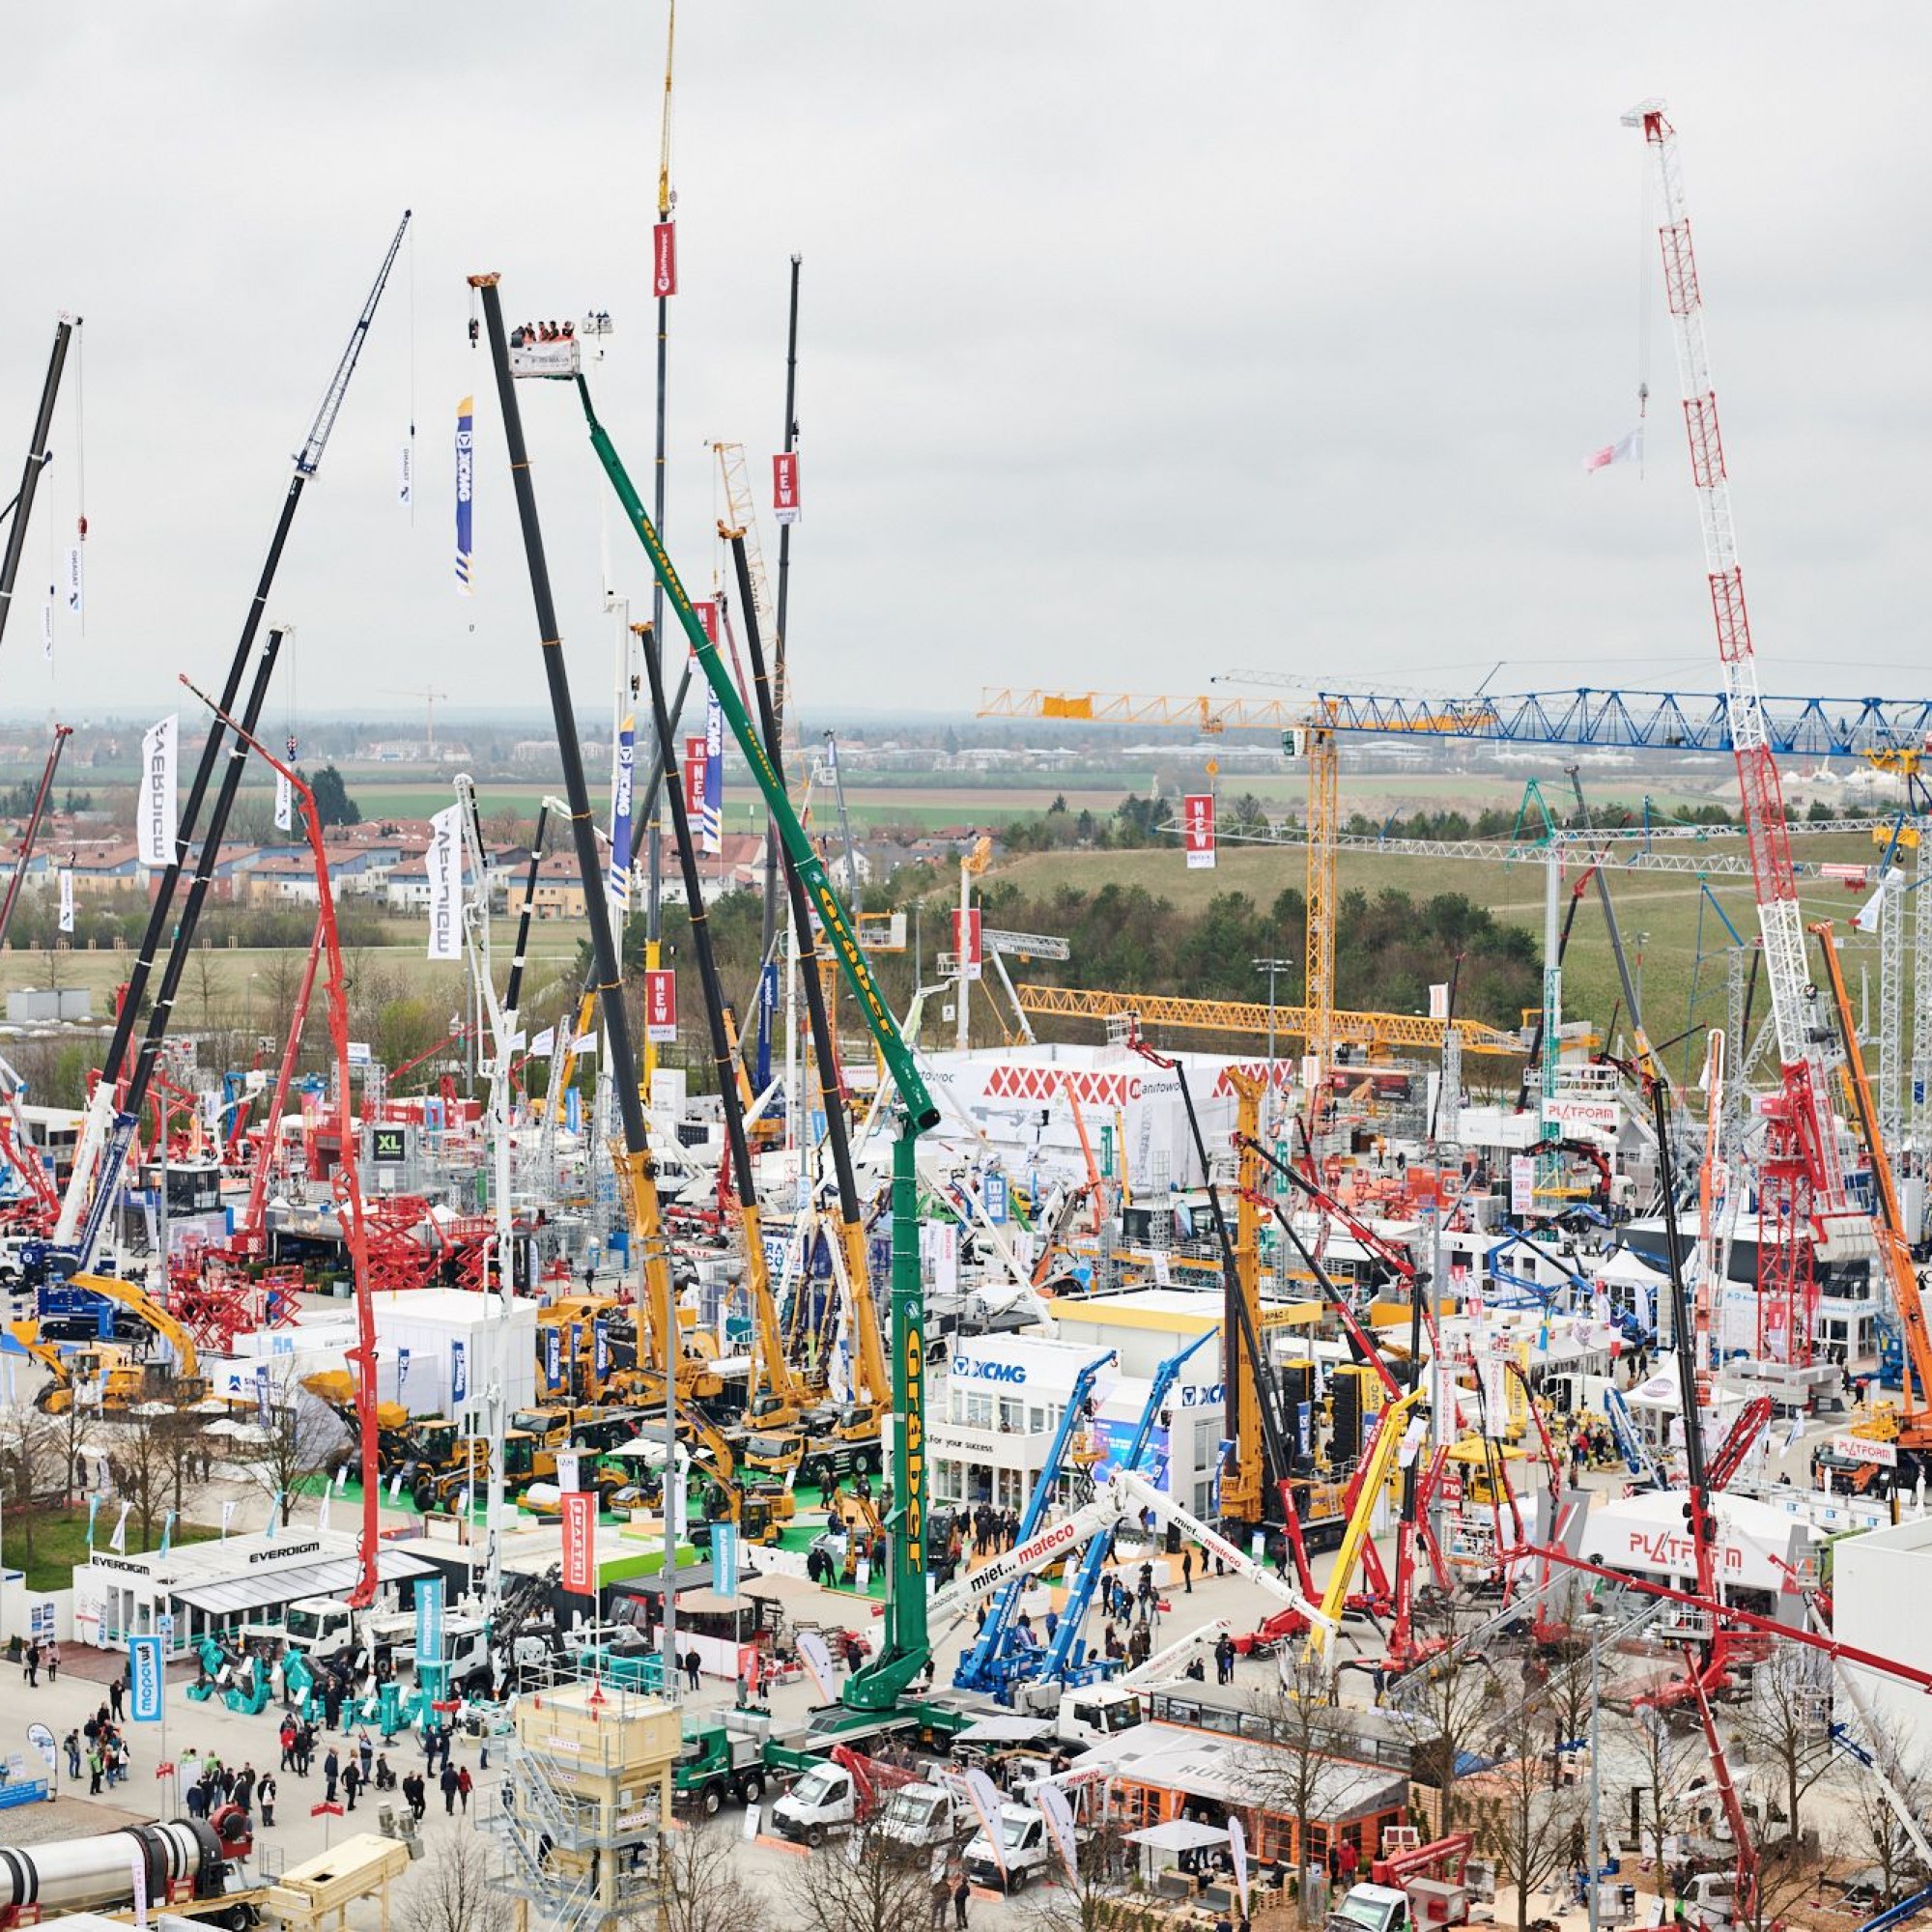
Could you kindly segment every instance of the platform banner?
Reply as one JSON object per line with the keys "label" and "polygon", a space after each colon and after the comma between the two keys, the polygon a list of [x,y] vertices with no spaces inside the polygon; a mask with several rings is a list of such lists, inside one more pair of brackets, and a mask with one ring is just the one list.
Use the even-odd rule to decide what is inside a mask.
{"label": "platform banner", "polygon": [[179,718],[177,713],[160,720],[144,734],[136,829],[140,864],[151,868],[164,868],[175,863],[177,835],[177,763]]}
{"label": "platform banner", "polygon": [[667,298],[677,295],[675,223],[666,219],[653,225],[653,295],[659,298]]}
{"label": "platform banner", "polygon": [[161,1637],[156,1635],[132,1635],[128,1639],[129,1719],[136,1722],[162,1720],[162,1665]]}
{"label": "platform banner", "polygon": [[565,1592],[594,1597],[596,1590],[594,1545],[596,1498],[592,1492],[573,1492],[560,1496],[562,1530],[562,1587]]}
{"label": "platform banner", "polygon": [[981,1826],[989,1847],[1004,1878],[1007,1870],[1002,1842],[1001,1826],[1001,1797],[998,1789],[984,1771],[976,1766],[966,1772],[965,1780],[968,1796]]}
{"label": "platform banner", "polygon": [[1187,869],[1212,869],[1216,863],[1214,796],[1210,793],[1186,795],[1183,801],[1182,836]]}
{"label": "platform banner", "polygon": [[465,397],[459,402],[455,444],[455,577],[459,595],[468,597],[473,594],[473,397]]}
{"label": "platform banner", "polygon": [[719,703],[717,692],[707,689],[704,695],[704,810],[697,815],[705,851],[715,853],[724,850],[724,707]]}
{"label": "platform banner", "polygon": [[419,1578],[415,1585],[415,1661],[419,1670],[424,1666],[440,1666],[443,1661],[443,1639],[444,1583],[440,1577]]}
{"label": "platform banner", "polygon": [[635,761],[635,716],[625,718],[618,734],[612,797],[611,850],[608,879],[609,895],[612,911],[620,917],[629,912],[632,881],[632,807]]}
{"label": "platform banner", "polygon": [[781,452],[773,457],[775,521],[781,526],[792,525],[801,520],[797,452]]}
{"label": "platform banner", "polygon": [[429,938],[427,957],[434,961],[454,961],[462,956],[459,901],[462,874],[460,805],[452,805],[431,818],[432,841],[423,858],[429,885]]}
{"label": "platform banner", "polygon": [[469,1394],[469,1374],[466,1343],[462,1340],[452,1340],[450,1345],[451,1360],[451,1406],[460,1405],[467,1401]]}
{"label": "platform banner", "polygon": [[692,608],[698,620],[708,642],[715,645],[719,642],[719,602],[714,600],[694,601]]}
{"label": "platform banner", "polygon": [[286,774],[276,773],[276,797],[274,809],[274,824],[277,830],[292,831],[294,826],[294,794],[292,782]]}
{"label": "platform banner", "polygon": [[73,876],[71,868],[62,868],[59,874],[59,893],[58,930],[65,933],[72,933],[75,928]]}

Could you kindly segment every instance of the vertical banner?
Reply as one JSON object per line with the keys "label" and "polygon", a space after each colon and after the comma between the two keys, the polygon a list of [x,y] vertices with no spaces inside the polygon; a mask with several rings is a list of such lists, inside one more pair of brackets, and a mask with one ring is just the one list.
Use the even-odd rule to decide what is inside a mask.
{"label": "vertical banner", "polygon": [[1183,801],[1183,842],[1187,869],[1212,869],[1216,863],[1215,840],[1215,810],[1213,794],[1188,794]]}
{"label": "vertical banner", "polygon": [[230,1498],[223,1500],[220,1526],[221,1539],[226,1539],[237,1506],[236,1499]]}
{"label": "vertical banner", "polygon": [[667,298],[677,295],[675,229],[674,222],[667,220],[653,225],[653,296],[659,298]]}
{"label": "vertical banner", "polygon": [[122,1502],[114,1530],[109,1540],[109,1548],[118,1554],[127,1554],[127,1528],[131,1510],[131,1503]]}
{"label": "vertical banner", "polygon": [[399,454],[397,500],[400,506],[407,508],[412,505],[412,445],[407,442],[401,446]]}
{"label": "vertical banner", "polygon": [[450,1343],[451,1368],[451,1406],[460,1406],[469,1399],[469,1379],[466,1342],[459,1339]]}
{"label": "vertical banner", "polygon": [[1231,1814],[1228,1821],[1231,1858],[1242,1917],[1248,1916],[1249,1868],[1244,1830],[1239,1818]]}
{"label": "vertical banner", "polygon": [[415,1608],[415,1661],[418,1666],[440,1666],[443,1661],[444,1583],[440,1577],[419,1578],[414,1585]]}
{"label": "vertical banner", "polygon": [[157,1635],[133,1635],[128,1638],[129,1719],[136,1722],[161,1721],[163,1693],[161,1637]]}
{"label": "vertical banner", "polygon": [[555,1455],[555,1468],[556,1486],[562,1493],[576,1492],[582,1489],[581,1452],[574,1450],[558,1450]]}
{"label": "vertical banner", "polygon": [[683,769],[687,816],[695,828],[703,810],[706,770],[706,739],[700,735],[688,735],[685,740]]}
{"label": "vertical banner", "polygon": [[1429,1017],[1434,1020],[1445,1020],[1449,1019],[1449,986],[1447,982],[1431,982],[1429,989]]}
{"label": "vertical banner", "polygon": [[645,1015],[647,1039],[654,1044],[672,1044],[677,1040],[677,1015],[675,975],[673,968],[648,970],[645,975]]}
{"label": "vertical banner", "polygon": [[724,721],[721,703],[716,693],[707,687],[705,748],[705,771],[700,823],[702,851],[708,854],[722,854],[722,770],[724,747]]}
{"label": "vertical banner", "polygon": [[73,876],[71,868],[63,867],[59,873],[59,894],[58,929],[65,933],[72,933],[75,928]]}
{"label": "vertical banner", "polygon": [[831,1653],[822,1635],[816,1630],[801,1629],[795,1633],[795,1645],[799,1656],[810,1673],[822,1701],[837,1702],[838,1693]]}
{"label": "vertical banner", "polygon": [[989,1847],[1004,1879],[1007,1872],[1001,1828],[1001,1796],[987,1773],[976,1765],[965,1774],[965,1782],[969,1799],[981,1826]]}
{"label": "vertical banner", "polygon": [[618,734],[612,800],[611,849],[608,884],[611,908],[621,918],[629,912],[632,881],[632,804],[635,762],[635,716],[625,718]]}
{"label": "vertical banner", "polygon": [[775,455],[773,459],[775,519],[779,525],[791,525],[801,520],[797,452],[783,452]]}
{"label": "vertical banner", "polygon": [[560,1498],[562,1520],[562,1589],[568,1593],[593,1596],[597,1593],[594,1549],[596,1497],[592,1493],[579,1491],[564,1493]]}
{"label": "vertical banner", "polygon": [[1511,1192],[1511,1213],[1520,1216],[1532,1213],[1534,1206],[1535,1158],[1531,1155],[1519,1154],[1511,1156],[1510,1169]]}
{"label": "vertical banner", "polygon": [[599,1319],[592,1323],[593,1349],[593,1370],[600,1379],[609,1373],[610,1359],[609,1321]]}
{"label": "vertical banner", "polygon": [[424,857],[429,885],[429,927],[428,959],[452,962],[461,956],[459,898],[462,871],[460,840],[460,806],[454,804],[431,817],[432,842]]}
{"label": "vertical banner", "polygon": [[554,1388],[562,1380],[560,1333],[554,1326],[545,1330],[545,1372],[547,1383]]}
{"label": "vertical banner", "polygon": [[396,1352],[397,1374],[397,1395],[400,1402],[406,1384],[411,1363],[411,1352],[409,1349],[399,1348]]}
{"label": "vertical banner", "polygon": [[294,830],[294,792],[292,782],[285,774],[276,773],[276,793],[273,821],[276,829],[286,832]]}
{"label": "vertical banner", "polygon": [[459,595],[467,597],[473,593],[472,555],[473,530],[472,526],[474,465],[473,458],[473,396],[464,398],[459,402],[455,444],[456,521],[455,576]]}
{"label": "vertical banner", "polygon": [[77,618],[83,616],[84,607],[82,552],[79,545],[69,547],[67,554],[67,600],[70,613]]}
{"label": "vertical banner", "polygon": [[692,609],[698,619],[707,641],[715,646],[719,641],[719,605],[716,599],[694,602]]}
{"label": "vertical banner", "polygon": [[[1042,1783],[1035,1787],[1034,1797],[1071,1884],[1077,1888],[1079,1884],[1075,1824],[1069,1803],[1065,1793],[1058,1785]],[[1231,1818],[1231,1827],[1237,1830],[1238,1822]]]}
{"label": "vertical banner", "polygon": [[711,1549],[714,1572],[713,1587],[718,1595],[726,1599],[735,1599],[739,1591],[740,1574],[738,1531],[735,1526],[727,1522],[713,1524]]}
{"label": "vertical banner", "polygon": [[169,715],[144,733],[136,829],[141,865],[159,870],[171,865],[176,858],[178,715]]}
{"label": "vertical banner", "polygon": [[53,587],[50,583],[48,596],[43,607],[43,658],[48,664],[52,661],[54,638],[54,611]]}
{"label": "vertical banner", "polygon": [[968,911],[952,908],[952,915],[953,949],[959,960],[960,977],[969,980],[982,978],[983,958],[982,935],[983,925],[981,909],[975,907]]}

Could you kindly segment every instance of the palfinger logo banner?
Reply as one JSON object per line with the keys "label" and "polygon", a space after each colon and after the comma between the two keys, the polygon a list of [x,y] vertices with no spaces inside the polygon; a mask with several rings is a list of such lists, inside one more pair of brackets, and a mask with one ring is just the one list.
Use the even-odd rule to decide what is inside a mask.
{"label": "palfinger logo banner", "polygon": [[459,843],[461,807],[454,804],[431,818],[432,842],[424,857],[429,885],[429,927],[428,959],[453,962],[462,955],[458,900],[463,867]]}
{"label": "palfinger logo banner", "polygon": [[141,865],[162,870],[176,859],[178,715],[169,715],[144,733],[136,831]]}
{"label": "palfinger logo banner", "polygon": [[473,462],[473,397],[466,397],[459,402],[455,441],[456,526],[455,575],[459,594],[468,598],[473,591],[472,562]]}

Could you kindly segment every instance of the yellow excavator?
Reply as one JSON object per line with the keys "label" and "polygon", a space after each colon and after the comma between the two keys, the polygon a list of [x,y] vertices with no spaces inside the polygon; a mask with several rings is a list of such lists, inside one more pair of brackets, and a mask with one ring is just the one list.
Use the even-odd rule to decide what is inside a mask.
{"label": "yellow excavator", "polygon": [[200,1371],[197,1348],[189,1330],[136,1285],[114,1277],[78,1273],[71,1278],[71,1287],[97,1294],[131,1312],[170,1347],[174,1358],[172,1364],[142,1360],[127,1348],[107,1344],[66,1354],[40,1339],[38,1321],[9,1323],[9,1332],[33,1358],[48,1368],[52,1378],[36,1398],[36,1406],[47,1413],[65,1413],[73,1404],[78,1383],[99,1380],[101,1407],[121,1411],[151,1401],[184,1407],[206,1397],[210,1386]]}

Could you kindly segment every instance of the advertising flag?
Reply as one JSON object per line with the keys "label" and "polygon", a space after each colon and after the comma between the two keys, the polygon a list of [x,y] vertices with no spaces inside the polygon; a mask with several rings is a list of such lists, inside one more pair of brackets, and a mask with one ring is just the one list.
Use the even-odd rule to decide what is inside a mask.
{"label": "advertising flag", "polygon": [[983,924],[981,909],[975,907],[963,913],[956,907],[952,912],[953,949],[959,959],[961,977],[967,980],[978,980],[982,977],[983,957],[982,936]]}
{"label": "advertising flag", "polygon": [[791,525],[801,520],[797,452],[781,452],[773,457],[775,518],[780,525]]}
{"label": "advertising flag", "polygon": [[165,1560],[169,1552],[176,1517],[176,1512],[169,1509],[164,1519],[158,1552],[159,1559]]}
{"label": "advertising flag", "polygon": [[460,1405],[467,1401],[469,1393],[469,1379],[466,1343],[462,1340],[452,1340],[450,1345],[451,1356],[451,1401],[453,1405]]}
{"label": "advertising flag", "polygon": [[409,1349],[399,1348],[396,1354],[397,1368],[397,1391],[399,1401],[406,1383],[411,1362],[411,1352]]}
{"label": "advertising flag", "polygon": [[738,1537],[736,1527],[727,1522],[713,1525],[711,1550],[714,1569],[714,1589],[718,1595],[726,1599],[734,1599],[738,1593],[740,1573]]}
{"label": "advertising flag", "polygon": [[581,1453],[574,1450],[560,1450],[555,1453],[555,1479],[558,1490],[566,1493],[578,1492],[582,1488],[581,1473]]}
{"label": "advertising flag", "polygon": [[836,1702],[838,1693],[830,1651],[823,1638],[816,1630],[801,1629],[795,1633],[794,1642],[799,1656],[810,1670],[821,1699]]}
{"label": "advertising flag", "polygon": [[443,1579],[439,1577],[419,1578],[414,1586],[415,1605],[415,1660],[419,1669],[424,1666],[439,1667],[443,1663]]}
{"label": "advertising flag", "polygon": [[579,1491],[562,1493],[560,1500],[562,1519],[562,1589],[568,1593],[595,1596],[596,1588],[594,1540],[597,1498],[592,1492]]}
{"label": "advertising flag", "polygon": [[968,1795],[1003,1877],[1007,1873],[1000,1827],[1001,1800],[998,1789],[984,1771],[976,1766],[966,1773],[965,1779]]}
{"label": "advertising flag", "polygon": [[54,613],[53,587],[50,583],[48,596],[43,607],[43,658],[48,664],[52,662],[54,636]]}
{"label": "advertising flag", "polygon": [[408,509],[412,503],[412,444],[405,442],[399,451],[397,499],[400,506]]}
{"label": "advertising flag", "polygon": [[705,737],[698,735],[688,735],[685,740],[683,768],[687,815],[694,828],[697,825],[703,810],[707,757]]}
{"label": "advertising flag", "polygon": [[87,1547],[91,1554],[94,1541],[94,1529],[101,1498],[98,1492],[89,1495],[89,1506],[87,1531]]}
{"label": "advertising flag", "polygon": [[612,802],[611,849],[608,885],[611,909],[621,917],[630,910],[632,857],[632,802],[635,760],[635,717],[626,717],[618,734]]}
{"label": "advertising flag", "polygon": [[707,689],[704,788],[700,817],[701,848],[707,854],[722,853],[722,773],[724,743],[724,722],[721,702],[715,691]]}
{"label": "advertising flag", "polygon": [[719,605],[717,600],[694,601],[693,609],[699,621],[707,641],[716,646],[719,640]]}
{"label": "advertising flag", "polygon": [[1035,1800],[1061,1858],[1070,1883],[1077,1887],[1079,1883],[1075,1825],[1070,1804],[1065,1793],[1058,1785],[1042,1783],[1036,1787]]}
{"label": "advertising flag", "polygon": [[294,794],[292,782],[285,774],[276,773],[276,794],[274,810],[274,825],[278,831],[292,831],[294,823]]}
{"label": "advertising flag", "polygon": [[236,1499],[230,1498],[223,1501],[220,1527],[221,1538],[225,1539],[232,1522],[237,1506]]}
{"label": "advertising flag", "polygon": [[129,1718],[136,1722],[158,1721],[162,1719],[162,1661],[160,1636],[141,1634],[128,1637],[128,1662]]}
{"label": "advertising flag", "polygon": [[59,873],[59,896],[58,928],[61,932],[72,933],[75,927],[73,876],[71,868],[62,868]]}
{"label": "advertising flag", "polygon": [[1187,869],[1212,869],[1216,865],[1214,799],[1212,793],[1188,795],[1184,798],[1182,828]]}
{"label": "advertising flag", "polygon": [[453,961],[461,957],[461,939],[458,902],[462,876],[462,857],[460,843],[460,806],[454,804],[431,817],[432,842],[423,859],[429,881],[429,960]]}
{"label": "advertising flag", "polygon": [[1245,1918],[1248,1911],[1249,1870],[1244,1830],[1239,1818],[1231,1813],[1228,1823],[1231,1858],[1242,1913]]}
{"label": "advertising flag", "polygon": [[1587,472],[1609,467],[1615,464],[1634,461],[1641,463],[1643,453],[1643,426],[1639,423],[1619,440],[1589,454],[1583,460],[1583,469]]}
{"label": "advertising flag", "polygon": [[127,1547],[127,1527],[132,1505],[125,1501],[121,1506],[114,1530],[109,1540],[109,1548],[117,1553],[125,1555]]}
{"label": "advertising flag", "polygon": [[668,220],[653,225],[653,295],[661,299],[677,294],[675,232],[674,223]]}
{"label": "advertising flag", "polygon": [[140,862],[145,867],[159,869],[170,866],[176,858],[178,715],[169,715],[144,733],[136,829]]}
{"label": "advertising flag", "polygon": [[74,617],[81,617],[84,608],[82,550],[78,545],[70,547],[67,553],[67,598],[69,611]]}
{"label": "advertising flag", "polygon": [[654,1044],[671,1044],[678,1038],[675,977],[673,969],[649,969],[645,975],[645,1011],[647,1039]]}
{"label": "advertising flag", "polygon": [[473,397],[465,397],[459,402],[455,444],[456,526],[455,572],[458,594],[467,597],[473,593],[472,554],[473,466]]}
{"label": "advertising flag", "polygon": [[561,1362],[561,1348],[559,1332],[554,1326],[545,1330],[545,1370],[547,1382],[554,1388],[562,1380]]}

